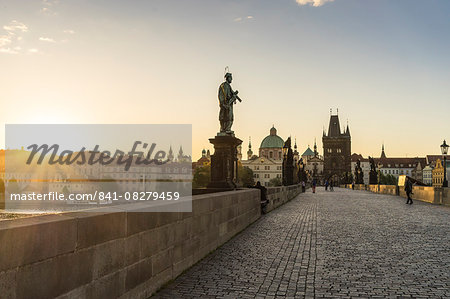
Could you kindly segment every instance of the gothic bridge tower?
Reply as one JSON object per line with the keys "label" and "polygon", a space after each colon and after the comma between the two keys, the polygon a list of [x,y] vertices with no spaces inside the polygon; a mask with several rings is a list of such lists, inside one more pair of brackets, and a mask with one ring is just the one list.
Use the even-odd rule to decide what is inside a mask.
{"label": "gothic bridge tower", "polygon": [[334,115],[331,112],[329,126],[327,135],[324,130],[322,139],[324,158],[324,179],[333,179],[335,185],[342,182],[343,179],[351,173],[351,137],[348,124],[342,133],[341,129],[338,114]]}

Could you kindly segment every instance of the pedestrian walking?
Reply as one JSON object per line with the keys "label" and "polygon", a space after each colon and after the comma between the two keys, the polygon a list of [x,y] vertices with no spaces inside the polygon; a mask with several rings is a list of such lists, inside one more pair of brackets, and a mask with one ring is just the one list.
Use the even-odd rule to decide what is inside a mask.
{"label": "pedestrian walking", "polygon": [[329,185],[330,191],[334,191],[333,184],[333,180],[330,180]]}
{"label": "pedestrian walking", "polygon": [[312,192],[315,193],[316,187],[316,183],[317,185],[316,180],[317,179],[313,179],[312,186]]}
{"label": "pedestrian walking", "polygon": [[327,179],[325,182],[325,191],[329,190],[328,189],[329,183]]}
{"label": "pedestrian walking", "polygon": [[404,189],[407,195],[407,199],[406,204],[413,204],[412,197],[411,199],[412,189],[412,183],[408,176],[407,178],[406,176],[405,187]]}
{"label": "pedestrian walking", "polygon": [[302,192],[304,193],[306,189],[305,181],[302,181]]}

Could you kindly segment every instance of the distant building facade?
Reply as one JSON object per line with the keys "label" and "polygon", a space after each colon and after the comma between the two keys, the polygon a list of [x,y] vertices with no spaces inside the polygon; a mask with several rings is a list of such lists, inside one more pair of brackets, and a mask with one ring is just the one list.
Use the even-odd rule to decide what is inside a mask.
{"label": "distant building facade", "polygon": [[211,161],[210,151],[209,150],[207,151],[204,149],[203,148],[201,158],[196,161],[197,162],[192,162],[192,170],[194,173],[196,169],[202,167],[209,165]]}
{"label": "distant building facade", "polygon": [[317,148],[316,141],[314,144],[314,151],[310,149],[309,145],[301,157],[303,159],[302,160],[305,164],[305,170],[307,173],[309,179],[312,180],[316,180],[317,184],[322,184],[324,183],[323,174],[324,166],[324,162],[323,157],[318,154]]}
{"label": "distant building facade", "polygon": [[427,164],[425,157],[417,157],[411,158],[405,157],[395,158],[397,157],[391,158],[386,156],[384,148],[384,145],[382,145],[382,151],[379,159],[375,159],[377,166],[378,170],[384,175],[392,175],[397,178],[401,175],[406,175],[416,180],[421,181],[423,180],[423,169]]}
{"label": "distant building facade", "polygon": [[442,187],[443,183],[444,176],[444,172],[443,161],[437,158],[434,169],[432,171],[432,179],[433,183],[432,184],[433,187]]}
{"label": "distant building facade", "polygon": [[346,129],[341,133],[341,129],[338,115],[331,115],[327,135],[324,130],[322,140],[323,146],[324,168],[323,173],[325,179],[332,179],[336,182],[340,182],[345,175],[351,174],[351,137],[348,125]]}
{"label": "distant building facade", "polygon": [[422,182],[427,185],[430,186],[433,184],[432,176],[432,172],[433,168],[431,165],[426,165],[428,166],[424,167],[422,176],[423,178]]}
{"label": "distant building facade", "polygon": [[247,160],[241,160],[242,166],[250,168],[253,172],[255,182],[259,181],[264,186],[269,186],[270,179],[279,178],[281,181],[282,175],[282,169],[283,155],[282,151],[284,143],[283,139],[277,135],[277,129],[273,126],[270,130],[269,135],[264,138],[261,143],[259,149],[259,156],[253,155],[251,142],[250,139],[247,154]]}

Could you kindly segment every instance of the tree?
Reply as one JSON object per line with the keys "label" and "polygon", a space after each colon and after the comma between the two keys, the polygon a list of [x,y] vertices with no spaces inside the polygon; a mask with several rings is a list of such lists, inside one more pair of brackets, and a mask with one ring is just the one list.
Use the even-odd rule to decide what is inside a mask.
{"label": "tree", "polygon": [[282,184],[281,178],[275,177],[277,178],[272,178],[269,182],[269,186],[272,187],[281,186]]}
{"label": "tree", "polygon": [[211,174],[211,169],[210,165],[206,165],[195,169],[195,171],[193,177],[192,187],[195,188],[205,188],[208,184],[210,182]]}
{"label": "tree", "polygon": [[62,193],[66,195],[68,195],[70,192],[67,186],[64,186],[62,190]]}
{"label": "tree", "polygon": [[3,180],[1,178],[0,181],[0,193],[4,193],[5,191],[5,185]]}
{"label": "tree", "polygon": [[239,163],[238,170],[238,179],[239,185],[245,187],[249,186],[253,186],[255,184],[253,171],[249,168],[248,167],[244,167],[240,164]]}
{"label": "tree", "polygon": [[8,186],[7,189],[9,193],[18,193],[20,192],[20,188],[18,183],[16,179],[12,179],[8,182]]}
{"label": "tree", "polygon": [[380,173],[380,184],[383,185],[397,185],[397,178],[394,176],[390,174],[385,175],[382,173]]}

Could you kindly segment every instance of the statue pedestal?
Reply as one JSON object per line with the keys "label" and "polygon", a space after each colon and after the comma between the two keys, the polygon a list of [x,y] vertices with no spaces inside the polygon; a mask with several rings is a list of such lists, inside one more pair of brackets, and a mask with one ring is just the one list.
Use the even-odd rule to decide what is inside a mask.
{"label": "statue pedestal", "polygon": [[214,153],[211,157],[211,181],[206,188],[217,188],[232,189],[236,188],[235,176],[237,157],[237,146],[241,144],[243,141],[231,135],[219,135],[208,140],[214,145]]}
{"label": "statue pedestal", "polygon": [[370,171],[369,176],[369,184],[378,184],[378,176],[376,172]]}

